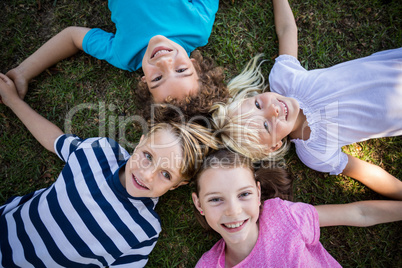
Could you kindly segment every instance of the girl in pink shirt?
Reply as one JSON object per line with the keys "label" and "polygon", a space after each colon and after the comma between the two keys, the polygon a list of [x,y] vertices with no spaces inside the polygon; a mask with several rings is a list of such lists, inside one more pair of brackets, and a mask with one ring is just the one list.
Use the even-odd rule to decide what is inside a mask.
{"label": "girl in pink shirt", "polygon": [[283,169],[262,167],[255,171],[250,160],[239,155],[225,150],[220,150],[211,155],[205,160],[201,169],[195,180],[196,190],[192,195],[197,217],[204,227],[211,228],[220,234],[223,238],[201,257],[196,267],[340,267],[339,263],[327,252],[319,241],[320,233],[320,227],[325,226],[345,225],[354,226],[369,226],[382,223],[402,220],[402,201],[364,201],[347,204],[314,206],[303,203],[295,203],[278,198],[287,198],[291,197],[292,181]]}

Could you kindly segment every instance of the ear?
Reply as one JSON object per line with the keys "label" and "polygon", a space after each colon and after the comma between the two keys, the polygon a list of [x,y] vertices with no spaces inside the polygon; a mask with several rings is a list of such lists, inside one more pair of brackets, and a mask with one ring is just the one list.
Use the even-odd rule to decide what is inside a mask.
{"label": "ear", "polygon": [[142,75],[141,80],[143,83],[146,83],[146,79],[144,75],[143,77]]}
{"label": "ear", "polygon": [[188,181],[183,181],[181,182],[177,185],[174,186],[169,189],[169,190],[173,190],[183,185],[185,185],[189,183]]}
{"label": "ear", "polygon": [[201,206],[200,201],[196,193],[194,191],[192,194],[192,199],[194,204],[196,208],[200,213],[202,215],[203,215],[202,212],[203,210]]}
{"label": "ear", "polygon": [[190,58],[191,62],[194,64],[196,61],[194,58]]}
{"label": "ear", "polygon": [[259,203],[261,206],[261,186],[259,181],[257,181],[257,186],[258,198],[260,201],[260,203]]}
{"label": "ear", "polygon": [[279,141],[276,145],[271,147],[270,150],[270,152],[272,152],[276,151],[282,147],[283,142],[281,141]]}

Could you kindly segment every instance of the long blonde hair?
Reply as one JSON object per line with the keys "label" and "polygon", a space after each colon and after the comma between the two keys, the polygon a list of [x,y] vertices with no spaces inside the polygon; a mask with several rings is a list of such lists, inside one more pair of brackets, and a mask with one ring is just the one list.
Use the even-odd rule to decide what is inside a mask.
{"label": "long blonde hair", "polygon": [[244,125],[244,119],[251,113],[241,114],[236,113],[244,100],[250,97],[263,93],[267,88],[264,77],[261,72],[261,64],[265,61],[261,59],[264,54],[259,54],[250,60],[242,72],[228,83],[229,92],[231,96],[228,103],[216,103],[211,107],[212,117],[212,122],[216,130],[216,136],[220,138],[227,147],[245,156],[250,158],[254,161],[263,160],[278,160],[284,157],[288,150],[289,146],[288,139],[284,138],[282,147],[273,152],[269,152],[269,147],[265,144],[261,144],[258,134],[254,129]]}

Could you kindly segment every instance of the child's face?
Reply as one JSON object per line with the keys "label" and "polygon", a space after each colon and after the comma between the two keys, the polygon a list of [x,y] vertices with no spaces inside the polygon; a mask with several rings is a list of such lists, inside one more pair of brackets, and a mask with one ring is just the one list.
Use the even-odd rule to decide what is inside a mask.
{"label": "child's face", "polygon": [[292,132],[295,128],[296,121],[298,117],[300,109],[298,102],[292,98],[282,96],[272,92],[266,92],[246,99],[241,105],[238,112],[242,114],[250,112],[252,113],[244,118],[244,122],[247,126],[257,130],[259,134],[261,143],[268,145],[270,151],[275,151],[282,146],[282,140]]}
{"label": "child's face", "polygon": [[195,94],[199,91],[198,79],[198,75],[193,65],[193,59],[189,58],[187,53],[182,46],[163,36],[158,35],[150,39],[149,43],[142,62],[142,67],[144,74],[142,80],[147,83],[150,91],[156,103],[161,103],[169,96],[178,99],[182,99],[191,94]]}
{"label": "child's face", "polygon": [[228,245],[240,245],[253,247],[258,237],[258,228],[257,221],[259,217],[260,197],[260,186],[256,182],[252,173],[249,169],[238,167],[240,168],[211,168],[203,172],[199,179],[199,187],[200,191],[198,196],[193,192],[193,201],[197,209],[205,215],[206,220],[210,227],[220,234]]}
{"label": "child's face", "polygon": [[149,137],[141,141],[128,161],[125,167],[125,174],[121,180],[127,191],[132,197],[158,197],[163,195],[169,190],[173,190],[179,186],[188,183],[183,181],[183,178],[180,173],[180,169],[182,162],[182,151],[180,142],[169,130],[158,130]]}

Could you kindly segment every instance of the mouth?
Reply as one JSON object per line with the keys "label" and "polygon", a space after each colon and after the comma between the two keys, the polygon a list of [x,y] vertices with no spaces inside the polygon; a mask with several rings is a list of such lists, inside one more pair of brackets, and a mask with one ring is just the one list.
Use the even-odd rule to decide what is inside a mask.
{"label": "mouth", "polygon": [[139,189],[145,190],[149,190],[149,188],[147,187],[138,180],[135,176],[135,175],[132,174],[133,182],[134,180],[134,185]]}
{"label": "mouth", "polygon": [[245,220],[236,222],[226,223],[221,224],[222,226],[230,232],[236,232],[240,230],[244,227],[245,223],[246,223],[250,220],[248,219]]}
{"label": "mouth", "polygon": [[151,55],[151,59],[159,57],[163,55],[165,55],[173,51],[173,50],[167,47],[161,46],[157,47],[153,50],[153,51]]}
{"label": "mouth", "polygon": [[282,104],[285,118],[286,121],[288,117],[288,107],[286,103],[280,100],[277,101],[280,102]]}

